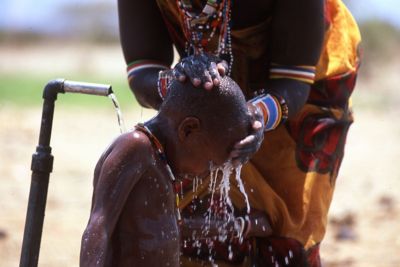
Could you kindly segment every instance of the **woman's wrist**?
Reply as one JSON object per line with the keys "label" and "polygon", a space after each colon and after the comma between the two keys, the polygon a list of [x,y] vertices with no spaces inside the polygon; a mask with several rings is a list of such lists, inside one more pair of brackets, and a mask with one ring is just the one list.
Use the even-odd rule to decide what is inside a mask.
{"label": "woman's wrist", "polygon": [[151,108],[158,109],[161,104],[163,100],[159,94],[157,86],[159,74],[160,71],[169,69],[169,67],[161,62],[154,61],[148,60],[138,60],[131,63],[127,65],[127,70],[129,85],[136,98],[140,105],[146,107]]}
{"label": "woman's wrist", "polygon": [[273,130],[286,121],[288,117],[289,112],[288,107],[284,98],[271,94],[265,93],[265,89],[260,89],[262,90],[256,91],[256,97],[249,101],[260,110],[264,121],[263,120],[264,126],[264,130],[267,131]]}
{"label": "woman's wrist", "polygon": [[162,100],[164,100],[167,94],[167,92],[169,88],[169,86],[174,77],[173,75],[173,71],[170,69],[166,69],[164,70],[160,70],[158,74],[158,78],[157,85],[158,94]]}

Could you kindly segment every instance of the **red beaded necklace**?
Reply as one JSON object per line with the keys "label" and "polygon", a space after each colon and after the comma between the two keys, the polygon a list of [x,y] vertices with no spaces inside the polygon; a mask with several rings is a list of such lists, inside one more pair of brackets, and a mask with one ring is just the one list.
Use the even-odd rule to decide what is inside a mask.
{"label": "red beaded necklace", "polygon": [[148,127],[141,123],[139,123],[134,127],[138,130],[144,133],[155,147],[158,155],[165,165],[175,194],[176,208],[176,210],[177,214],[176,214],[178,222],[182,221],[181,220],[181,217],[179,207],[179,195],[177,191],[176,180],[171,168],[169,165],[162,145],[156,136],[152,133]]}
{"label": "red beaded necklace", "polygon": [[176,0],[178,8],[182,21],[182,26],[187,43],[186,44],[186,55],[197,54],[205,51],[210,41],[215,35],[218,29],[218,44],[215,51],[207,51],[212,53],[229,61],[229,68],[228,75],[230,72],[231,66],[233,63],[233,59],[230,30],[231,6],[231,0],[208,0],[200,14],[196,14],[193,9],[192,0]]}

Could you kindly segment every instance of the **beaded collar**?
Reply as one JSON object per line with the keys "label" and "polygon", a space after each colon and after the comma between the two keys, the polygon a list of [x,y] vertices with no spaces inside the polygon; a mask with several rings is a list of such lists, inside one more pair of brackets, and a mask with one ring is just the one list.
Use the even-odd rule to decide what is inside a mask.
{"label": "beaded collar", "polygon": [[230,28],[231,8],[231,0],[207,0],[207,2],[200,14],[196,14],[193,9],[192,0],[176,0],[178,8],[182,21],[182,26],[186,39],[186,51],[187,55],[195,54],[203,52],[207,47],[210,41],[215,35],[218,28],[219,36],[216,51],[208,51],[220,57],[224,57],[225,60],[229,61],[229,67],[228,74],[230,73],[232,62],[233,64],[233,59]]}
{"label": "beaded collar", "polygon": [[168,164],[164,149],[162,145],[156,136],[151,132],[149,128],[142,123],[140,123],[135,126],[136,130],[138,130],[144,133],[149,139],[151,143],[155,146],[157,154],[160,158],[164,164],[167,170],[175,194],[176,204],[177,218],[179,223],[181,221],[181,217],[179,209],[179,195],[177,192],[175,182],[176,184],[176,179],[169,164]]}

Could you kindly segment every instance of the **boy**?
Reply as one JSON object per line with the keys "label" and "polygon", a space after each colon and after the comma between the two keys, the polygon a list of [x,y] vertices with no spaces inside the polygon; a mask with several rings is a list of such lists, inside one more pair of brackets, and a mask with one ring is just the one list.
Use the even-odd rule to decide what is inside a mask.
{"label": "boy", "polygon": [[224,77],[219,86],[208,91],[194,88],[192,84],[173,81],[167,95],[157,115],[142,125],[138,125],[133,131],[123,134],[116,139],[100,158],[95,169],[94,178],[94,190],[90,218],[82,239],[80,266],[179,266],[180,240],[178,225],[180,217],[177,206],[179,198],[174,190],[175,183],[185,177],[203,177],[209,174],[210,164],[217,167],[228,160],[233,144],[247,136],[251,127],[245,99],[239,87],[228,77]]}

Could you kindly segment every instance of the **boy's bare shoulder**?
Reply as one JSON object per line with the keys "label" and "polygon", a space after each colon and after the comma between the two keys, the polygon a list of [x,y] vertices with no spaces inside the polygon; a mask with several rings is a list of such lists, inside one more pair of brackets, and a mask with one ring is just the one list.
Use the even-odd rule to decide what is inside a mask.
{"label": "boy's bare shoulder", "polygon": [[133,130],[122,134],[114,140],[111,146],[113,152],[118,154],[123,157],[142,156],[149,155],[153,150],[152,144],[147,136],[143,132],[135,130]]}

